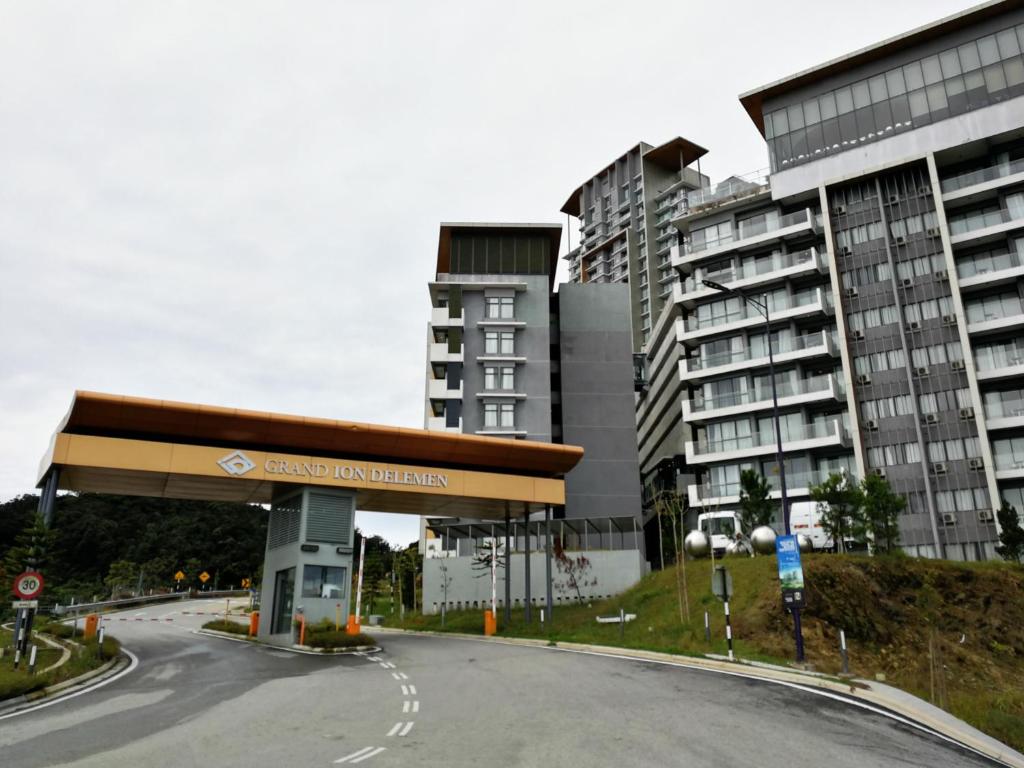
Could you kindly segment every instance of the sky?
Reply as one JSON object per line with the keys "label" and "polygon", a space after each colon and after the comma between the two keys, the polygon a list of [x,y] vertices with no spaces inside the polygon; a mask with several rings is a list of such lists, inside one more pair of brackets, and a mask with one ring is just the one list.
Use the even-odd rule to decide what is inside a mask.
{"label": "sky", "polygon": [[[967,7],[951,0],[860,1],[856,5],[788,0],[773,2],[554,2],[217,2],[0,2],[0,501],[34,490],[38,462],[77,389],[414,427],[422,427],[426,331],[439,221],[567,222],[558,209],[576,186],[641,140],[655,145],[681,135],[711,150],[700,162],[713,181],[767,167],[765,144],[737,100],[738,94]],[[403,545],[419,535],[416,518],[360,512],[357,525]]]}

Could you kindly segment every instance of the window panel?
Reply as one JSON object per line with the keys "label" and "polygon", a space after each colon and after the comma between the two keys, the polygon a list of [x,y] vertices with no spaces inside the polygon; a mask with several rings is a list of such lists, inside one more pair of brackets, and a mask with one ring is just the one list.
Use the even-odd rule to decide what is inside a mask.
{"label": "window panel", "polygon": [[951,49],[941,53],[939,56],[941,69],[943,77],[947,79],[961,74],[960,64],[956,49]]}
{"label": "window panel", "polygon": [[903,72],[901,68],[896,68],[886,73],[885,76],[887,89],[890,97],[904,94],[907,90],[905,85]]}
{"label": "window panel", "polygon": [[1002,93],[1006,89],[1007,84],[1002,65],[997,63],[989,66],[984,69],[984,76],[986,88],[989,94],[997,95]]}
{"label": "window panel", "polygon": [[837,113],[835,96],[833,93],[829,93],[819,97],[819,103],[820,115],[823,121],[824,120],[836,117]]}
{"label": "window panel", "polygon": [[886,85],[885,79],[885,75],[878,75],[868,80],[868,85],[871,103],[877,103],[887,99],[889,95]]}
{"label": "window panel", "polygon": [[921,66],[925,85],[932,85],[941,81],[942,79],[941,65],[937,56],[931,56],[921,61]]}
{"label": "window panel", "polygon": [[854,107],[858,109],[869,106],[871,102],[867,81],[862,81],[852,85],[852,90]]}
{"label": "window panel", "polygon": [[802,107],[799,105],[793,105],[788,108],[789,127],[791,132],[804,127],[804,123]]}
{"label": "window panel", "polygon": [[852,92],[850,88],[848,87],[836,90],[835,94],[838,114],[841,115],[851,112],[854,108]]}
{"label": "window panel", "polygon": [[921,62],[913,62],[903,67],[903,71],[908,91],[922,88],[925,84]]}
{"label": "window panel", "polygon": [[809,126],[820,122],[821,118],[817,99],[812,99],[804,102],[803,107],[804,119],[805,125]]}
{"label": "window panel", "polygon": [[999,60],[999,53],[995,35],[990,35],[977,41],[981,63],[984,67]]}

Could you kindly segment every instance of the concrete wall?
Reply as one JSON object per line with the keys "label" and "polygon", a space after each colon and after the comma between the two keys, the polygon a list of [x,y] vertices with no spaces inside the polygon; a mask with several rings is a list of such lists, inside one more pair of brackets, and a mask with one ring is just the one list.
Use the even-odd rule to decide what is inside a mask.
{"label": "concrete wall", "polygon": [[584,459],[566,476],[566,517],[589,517],[632,516],[640,520],[641,501],[634,402],[629,290],[626,284],[562,284],[558,295],[562,426],[563,442],[585,447]]}
{"label": "concrete wall", "polygon": [[[491,596],[490,570],[473,570],[473,557],[465,557],[426,558],[423,562],[423,605],[425,613],[438,613],[443,600],[442,568],[447,568],[447,575],[450,580],[447,598],[450,609],[475,607],[481,609],[489,607]],[[646,565],[640,552],[635,550],[568,552],[569,556],[586,555],[591,565],[585,580],[597,582],[580,589],[585,599],[599,599],[619,594],[634,585],[646,572]],[[543,552],[532,552],[531,557],[531,602],[537,606],[545,603],[545,556]],[[513,607],[523,606],[525,598],[524,569],[525,552],[511,555],[511,578],[510,582]],[[576,601],[575,593],[566,583],[566,578],[552,563],[553,594],[556,606]],[[504,569],[499,569],[497,576],[497,592],[499,607],[504,607],[505,581]]]}

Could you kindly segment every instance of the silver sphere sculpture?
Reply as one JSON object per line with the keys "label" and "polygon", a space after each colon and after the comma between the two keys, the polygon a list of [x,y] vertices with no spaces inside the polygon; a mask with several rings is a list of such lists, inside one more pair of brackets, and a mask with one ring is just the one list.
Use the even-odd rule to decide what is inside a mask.
{"label": "silver sphere sculpture", "polygon": [[707,556],[710,550],[710,543],[707,536],[702,531],[694,530],[687,534],[684,540],[684,548],[687,554],[695,558],[701,558]]}
{"label": "silver sphere sculpture", "polygon": [[752,554],[752,550],[748,542],[744,540],[736,539],[731,541],[726,545],[725,552],[725,556],[735,556],[750,555]]}
{"label": "silver sphere sculpture", "polygon": [[813,552],[813,544],[810,538],[803,534],[797,534],[797,540],[799,549],[801,553],[809,553]]}
{"label": "silver sphere sculpture", "polygon": [[750,537],[751,543],[756,553],[762,555],[769,555],[775,553],[775,548],[776,532],[769,526],[759,526],[753,530]]}

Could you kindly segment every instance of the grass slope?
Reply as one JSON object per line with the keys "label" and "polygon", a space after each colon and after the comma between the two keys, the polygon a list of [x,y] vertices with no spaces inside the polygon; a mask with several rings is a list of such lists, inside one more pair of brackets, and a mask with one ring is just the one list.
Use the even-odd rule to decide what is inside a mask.
{"label": "grass slope", "polygon": [[[905,558],[816,555],[803,557],[808,601],[803,617],[807,661],[820,672],[840,672],[839,629],[846,631],[852,674],[873,680],[881,673],[887,682],[931,701],[1018,750],[1024,749],[1024,568],[997,563],[956,563]],[[723,605],[710,594],[710,560],[688,562],[685,572],[689,598],[689,620],[681,620],[677,584],[684,574],[673,567],[650,575],[619,597],[593,604],[556,606],[554,624],[542,632],[537,622],[525,624],[521,610],[514,612],[511,626],[502,626],[498,634],[637,648],[684,654],[725,653]],[[735,590],[731,609],[736,651],[741,658],[786,663],[793,658],[792,619],[782,611],[775,557],[727,559]],[[482,611],[449,612],[445,631],[482,633]],[[404,622],[388,616],[392,625],[418,629],[441,630],[440,617],[408,614]],[[617,615],[620,607],[639,617],[626,625],[621,639],[619,625],[598,625],[594,617]],[[704,611],[709,613],[713,641],[704,639]]]}

